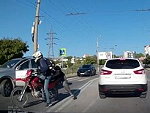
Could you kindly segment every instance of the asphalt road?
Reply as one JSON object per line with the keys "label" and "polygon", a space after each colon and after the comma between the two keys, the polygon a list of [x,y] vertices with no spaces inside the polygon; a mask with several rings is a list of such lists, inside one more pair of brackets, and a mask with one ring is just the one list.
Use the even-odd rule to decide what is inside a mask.
{"label": "asphalt road", "polygon": [[[19,108],[13,106],[11,101],[10,97],[4,97],[0,95],[0,113],[6,111],[6,112],[9,111],[13,111],[11,110],[16,111],[22,111],[27,112],[25,111],[32,112],[46,112],[50,109],[45,107],[45,103],[38,100],[39,99],[35,99],[31,97],[30,98],[28,103],[29,107],[28,105],[27,107],[23,109],[19,109]],[[86,86],[87,83],[91,80],[98,77],[98,75],[94,76],[88,77],[76,77],[68,78],[69,84],[72,92],[78,96],[80,93],[81,88],[85,86]],[[65,101],[69,99],[73,100],[70,96],[66,91],[66,90],[63,89],[65,88],[61,88],[60,90],[59,88],[59,97],[58,102],[53,106],[55,106],[64,101],[65,99]]]}
{"label": "asphalt road", "polygon": [[[138,96],[134,95],[112,95],[108,97],[105,99],[100,99],[98,93],[98,75],[91,77],[74,77],[69,79],[71,90],[72,88],[72,92],[76,94],[78,98],[75,100],[74,100],[68,95],[64,89],[60,89],[59,92],[60,92],[59,97],[59,102],[54,105],[48,108],[45,108],[45,103],[35,103],[28,107],[22,110],[25,110],[23,111],[36,112],[52,112],[75,113],[79,113],[83,112],[88,113],[149,113],[150,111],[150,94],[149,90],[150,86],[150,71],[147,71],[148,79],[148,90],[147,97],[145,98],[139,98]],[[5,106],[7,109],[11,107],[11,103],[7,106],[11,99],[7,98],[0,97],[0,107],[1,111]]]}
{"label": "asphalt road", "polygon": [[83,112],[88,113],[150,113],[150,94],[149,90],[150,84],[150,72],[147,72],[148,78],[148,93],[146,98],[139,98],[138,96],[134,95],[112,95],[108,97],[105,99],[100,99],[98,93],[98,78],[90,80],[86,86],[81,90],[77,100],[75,101],[74,101],[70,99],[67,100],[58,104],[58,105],[52,107],[46,112],[67,112],[71,113],[74,112],[79,113]]}

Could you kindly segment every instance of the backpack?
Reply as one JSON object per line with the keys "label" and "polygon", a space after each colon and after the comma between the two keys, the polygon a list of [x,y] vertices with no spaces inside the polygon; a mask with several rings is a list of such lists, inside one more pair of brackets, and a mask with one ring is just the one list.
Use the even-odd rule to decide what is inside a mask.
{"label": "backpack", "polygon": [[53,61],[50,60],[45,58],[46,63],[48,66],[50,70],[54,68],[55,65]]}
{"label": "backpack", "polygon": [[46,58],[44,58],[46,62],[47,66],[48,64],[48,68],[47,72],[50,77],[50,75],[53,76],[55,72],[54,68],[55,66],[54,62]]}

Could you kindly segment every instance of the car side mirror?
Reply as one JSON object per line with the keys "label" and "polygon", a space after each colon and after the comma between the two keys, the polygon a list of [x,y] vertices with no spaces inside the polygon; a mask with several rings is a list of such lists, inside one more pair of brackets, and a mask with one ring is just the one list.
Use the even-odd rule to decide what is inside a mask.
{"label": "car side mirror", "polygon": [[18,66],[17,65],[16,70],[19,70],[20,68],[20,66]]}

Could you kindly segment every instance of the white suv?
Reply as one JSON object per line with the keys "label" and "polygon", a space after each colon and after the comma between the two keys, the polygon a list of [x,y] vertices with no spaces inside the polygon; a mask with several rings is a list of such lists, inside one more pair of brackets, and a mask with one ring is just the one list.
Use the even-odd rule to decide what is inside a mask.
{"label": "white suv", "polygon": [[118,94],[135,92],[138,93],[141,98],[146,98],[147,88],[147,77],[145,73],[145,71],[140,62],[138,59],[124,58],[119,58],[115,59],[110,59],[106,61],[100,72],[99,77],[99,94],[100,98],[105,98],[107,94],[111,93]]}

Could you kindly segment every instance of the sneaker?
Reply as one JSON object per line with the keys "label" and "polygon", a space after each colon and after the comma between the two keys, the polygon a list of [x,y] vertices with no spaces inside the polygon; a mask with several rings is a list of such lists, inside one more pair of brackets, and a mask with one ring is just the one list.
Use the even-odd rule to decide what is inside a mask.
{"label": "sneaker", "polygon": [[74,100],[78,98],[76,97],[75,95],[73,98]]}
{"label": "sneaker", "polygon": [[71,96],[73,99],[74,100],[78,98],[76,96],[71,94]]}

